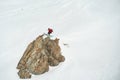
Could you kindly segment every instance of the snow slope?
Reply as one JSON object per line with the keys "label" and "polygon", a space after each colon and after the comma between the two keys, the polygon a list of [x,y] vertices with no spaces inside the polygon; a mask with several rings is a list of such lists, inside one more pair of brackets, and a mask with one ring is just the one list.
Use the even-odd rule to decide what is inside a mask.
{"label": "snow slope", "polygon": [[[33,75],[31,79],[32,80],[120,80],[120,41],[120,31],[120,1],[118,0],[0,0],[0,80],[19,80],[16,67],[26,48],[28,44],[32,41],[39,35],[45,32],[47,32],[47,28],[51,26],[54,30],[54,34],[53,32],[54,37],[59,37],[60,39],[60,44],[62,48],[62,54],[66,57],[66,61],[58,66],[50,69],[50,71],[42,75],[35,76]],[[69,44],[69,47],[63,46],[63,42]]]}

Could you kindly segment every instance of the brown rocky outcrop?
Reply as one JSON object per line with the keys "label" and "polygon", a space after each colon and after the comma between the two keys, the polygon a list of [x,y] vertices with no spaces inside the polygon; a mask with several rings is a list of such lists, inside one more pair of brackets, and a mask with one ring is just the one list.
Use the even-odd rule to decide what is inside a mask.
{"label": "brown rocky outcrop", "polygon": [[18,68],[19,70],[18,74],[20,78],[24,79],[29,78],[31,78],[31,74],[37,75],[42,74],[48,71],[49,69],[49,65],[52,66],[57,66],[59,63],[64,61],[65,60],[64,56],[61,55],[61,49],[59,45],[59,39],[56,38],[55,40],[50,39],[50,37],[43,38],[44,35],[40,35],[42,36],[39,36],[35,39],[37,40],[35,40],[29,44],[27,48],[19,62],[17,66],[17,70]]}

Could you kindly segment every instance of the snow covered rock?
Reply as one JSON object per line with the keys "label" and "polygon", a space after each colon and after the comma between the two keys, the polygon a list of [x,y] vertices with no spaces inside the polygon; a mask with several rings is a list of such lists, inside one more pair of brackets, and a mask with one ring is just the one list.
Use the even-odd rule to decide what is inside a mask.
{"label": "snow covered rock", "polygon": [[31,74],[39,75],[40,74],[47,72],[49,69],[49,65],[52,66],[57,66],[59,63],[64,61],[65,60],[64,56],[61,55],[61,49],[59,45],[59,39],[56,38],[55,40],[50,39],[50,37],[43,38],[44,35],[41,35],[37,37],[36,40],[35,40],[29,44],[27,48],[22,57],[17,66],[17,69],[19,69],[18,76],[19,74],[19,77],[24,79],[27,78],[31,78]]}

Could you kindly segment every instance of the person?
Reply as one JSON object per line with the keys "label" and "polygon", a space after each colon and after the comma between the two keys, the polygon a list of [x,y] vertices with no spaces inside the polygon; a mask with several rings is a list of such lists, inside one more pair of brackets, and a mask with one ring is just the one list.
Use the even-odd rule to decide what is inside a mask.
{"label": "person", "polygon": [[53,29],[49,28],[48,29],[48,34],[50,35],[53,31]]}

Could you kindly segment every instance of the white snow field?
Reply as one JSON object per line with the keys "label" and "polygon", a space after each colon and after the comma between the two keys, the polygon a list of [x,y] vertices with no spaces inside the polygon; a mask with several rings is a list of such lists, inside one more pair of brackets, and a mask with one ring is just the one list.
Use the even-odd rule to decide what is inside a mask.
{"label": "white snow field", "polygon": [[[16,67],[26,48],[28,44],[32,41],[39,35],[43,33],[47,33],[47,30],[50,26],[54,31],[53,35],[52,33],[54,39],[56,37],[60,38],[60,45],[62,50],[62,54],[65,56],[66,60],[62,63],[56,67],[51,67],[49,72],[47,72],[44,74],[35,76],[34,74],[30,80],[120,80],[120,0],[0,0],[0,80],[20,80],[18,74],[17,76],[18,69],[17,71]],[[69,45],[69,47],[63,45],[64,43]],[[25,79],[28,80],[30,79]]]}

